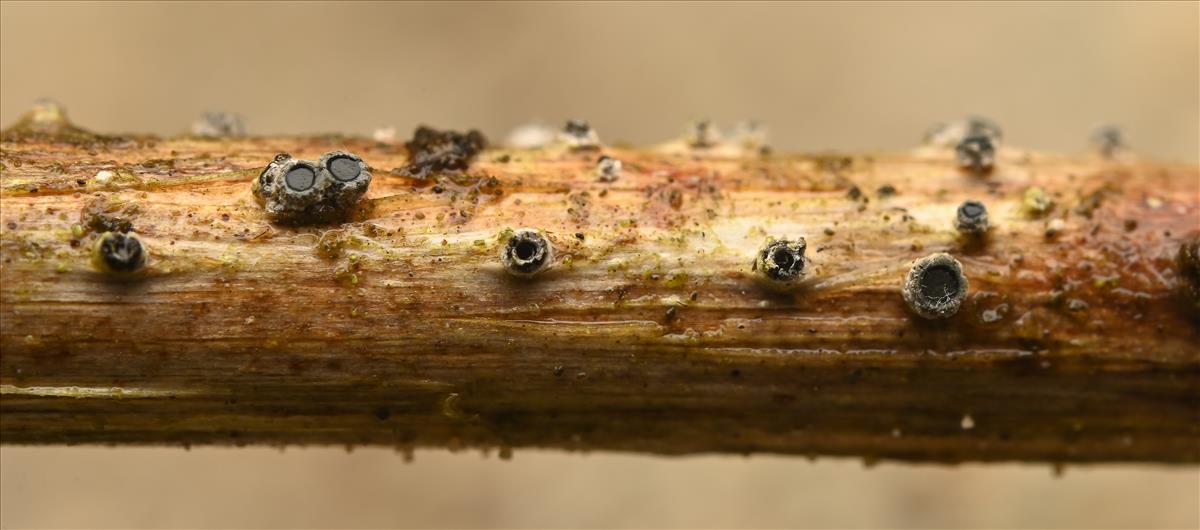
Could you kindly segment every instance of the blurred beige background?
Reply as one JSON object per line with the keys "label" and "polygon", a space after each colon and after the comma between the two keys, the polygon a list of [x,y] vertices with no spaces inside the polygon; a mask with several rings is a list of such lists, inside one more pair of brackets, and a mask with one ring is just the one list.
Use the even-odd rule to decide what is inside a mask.
{"label": "blurred beige background", "polygon": [[0,123],[9,124],[38,97],[53,97],[66,105],[77,123],[105,132],[181,133],[205,109],[243,114],[251,132],[262,134],[324,132],[368,134],[376,127],[395,125],[405,135],[420,122],[446,127],[478,127],[495,140],[520,123],[539,118],[556,125],[570,117],[588,118],[607,140],[659,141],[679,134],[686,121],[705,116],[725,125],[750,117],[767,123],[778,148],[808,150],[906,149],[934,122],[977,112],[999,121],[1011,143],[1050,150],[1079,151],[1092,127],[1107,122],[1122,125],[1138,149],[1158,157],[1200,160],[1198,8],[1196,3],[925,4],[594,4],[180,3],[30,4],[5,1],[0,9]]}
{"label": "blurred beige background", "polygon": [[129,450],[102,448],[6,448],[1,449],[3,517],[5,527],[278,527],[373,528],[386,527],[781,528],[1197,528],[1200,487],[1196,469],[1137,466],[1068,467],[1056,478],[1051,466],[913,466],[883,463],[871,468],[847,459],[809,461],[803,458],[706,456],[668,458],[620,454],[583,454],[517,450],[509,462],[475,452],[418,451],[410,464],[390,449],[302,449],[166,448]]}
{"label": "blurred beige background", "polygon": [[[722,125],[753,117],[769,125],[774,146],[787,150],[908,149],[932,122],[977,112],[1000,121],[1011,144],[1068,152],[1084,150],[1088,133],[1101,122],[1122,125],[1138,151],[1159,158],[1200,161],[1200,3],[948,4],[676,4],[24,3],[0,2],[0,122],[7,125],[41,96],[62,101],[78,124],[103,132],[182,133],[203,110],[239,112],[253,134],[336,132],[363,134],[392,124],[405,134],[418,123],[454,128],[477,127],[496,140],[517,125],[537,118],[556,125],[570,116],[589,119],[605,139],[651,142],[677,135],[686,121],[707,116]],[[411,465],[391,450],[167,448],[0,448],[0,527],[548,527],[1049,527],[1200,528],[1200,473],[1195,467],[1119,466],[1071,467],[1059,478],[1045,465],[935,467],[888,464],[869,469],[852,460],[716,456],[677,458],[519,450],[511,463],[473,453],[419,452]]]}

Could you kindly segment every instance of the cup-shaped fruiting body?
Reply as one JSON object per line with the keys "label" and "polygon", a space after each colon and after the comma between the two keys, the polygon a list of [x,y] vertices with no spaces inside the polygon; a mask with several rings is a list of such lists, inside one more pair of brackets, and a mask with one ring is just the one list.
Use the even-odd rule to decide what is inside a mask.
{"label": "cup-shaped fruiting body", "polygon": [[324,221],[346,213],[365,193],[371,181],[367,165],[358,157],[345,151],[334,151],[324,155],[316,162],[293,158],[286,154],[280,154],[266,167],[255,182],[253,189],[256,197],[273,217],[283,220],[296,221]]}
{"label": "cup-shaped fruiting body", "polygon": [[325,197],[331,205],[340,210],[345,210],[354,205],[368,189],[372,179],[367,166],[360,157],[344,151],[333,151],[322,156],[318,164],[330,177],[329,187],[325,190]]}
{"label": "cup-shaped fruiting body", "polygon": [[559,141],[574,149],[592,149],[600,146],[600,141],[597,132],[586,121],[576,120],[569,120],[559,135]]}
{"label": "cup-shaped fruiting body", "polygon": [[989,227],[989,221],[987,209],[984,204],[978,201],[969,200],[962,203],[957,210],[955,225],[957,230],[961,233],[967,235],[979,235],[985,233]]}
{"label": "cup-shaped fruiting body", "polygon": [[948,253],[936,253],[917,260],[912,266],[907,275],[902,290],[903,297],[909,308],[917,315],[927,319],[936,319],[947,318],[955,314],[960,308],[966,296],[969,282],[963,273],[961,264]]}
{"label": "cup-shaped fruiting body", "polygon": [[781,286],[791,286],[803,278],[806,272],[806,241],[802,236],[794,240],[769,238],[759,251],[756,257],[753,269],[757,271],[764,278],[773,284]]}
{"label": "cup-shaped fruiting body", "polygon": [[984,135],[973,135],[965,138],[957,145],[955,150],[957,163],[961,168],[976,173],[985,173],[991,170],[995,161],[995,147],[991,138]]}
{"label": "cup-shaped fruiting body", "polygon": [[539,231],[535,229],[521,229],[514,232],[505,243],[501,252],[501,263],[509,273],[519,276],[530,276],[548,269],[553,259],[553,250],[547,238]]}
{"label": "cup-shaped fruiting body", "polygon": [[622,169],[622,162],[606,155],[599,157],[597,165],[597,181],[609,183],[619,179]]}
{"label": "cup-shaped fruiting body", "polygon": [[93,249],[92,260],[95,267],[102,272],[124,274],[136,272],[145,265],[147,253],[139,238],[134,233],[104,232],[97,240]]}

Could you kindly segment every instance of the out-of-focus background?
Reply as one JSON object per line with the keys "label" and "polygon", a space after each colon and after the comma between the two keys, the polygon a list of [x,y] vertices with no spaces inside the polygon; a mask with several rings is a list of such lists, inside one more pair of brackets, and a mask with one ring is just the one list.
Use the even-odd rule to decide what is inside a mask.
{"label": "out-of-focus background", "polygon": [[768,124],[776,147],[788,150],[907,149],[931,123],[977,112],[1000,122],[1010,143],[1067,152],[1083,149],[1090,129],[1103,122],[1124,126],[1137,149],[1157,157],[1197,160],[1200,141],[1197,28],[1200,11],[1196,3],[957,4],[953,3],[716,4],[284,3],[4,3],[2,8],[0,121],[8,125],[38,97],[52,97],[67,106],[76,123],[105,132],[182,133],[203,110],[241,113],[252,134],[364,133],[393,124],[406,136],[418,122],[453,128],[477,127],[497,140],[516,125],[538,118],[557,125],[571,116],[589,120],[605,139],[646,143],[679,135],[688,119],[709,118],[721,125],[752,117]]}
{"label": "out-of-focus background", "polygon": [[[204,110],[238,112],[254,135],[335,132],[368,135],[377,127],[396,126],[402,139],[418,123],[457,128],[477,127],[496,140],[523,122],[586,118],[610,141],[655,142],[679,135],[686,121],[707,117],[721,124],[756,118],[769,127],[777,150],[903,150],[915,145],[930,124],[975,112],[998,120],[1011,144],[1063,152],[1083,151],[1095,125],[1122,125],[1137,152],[1160,159],[1200,161],[1200,3],[881,4],[746,4],[26,3],[0,2],[0,123],[10,124],[39,97],[58,99],[78,125],[102,132],[183,133]],[[1196,468],[1117,465],[1070,467],[1059,477],[1046,465],[909,466],[885,463],[869,470],[856,461],[771,457],[703,456],[680,458],[517,450],[513,461],[438,450],[419,451],[413,464],[390,450],[221,448],[29,448],[4,446],[0,450],[0,527],[513,527],[517,526],[766,527],[1200,527],[1200,472]]]}

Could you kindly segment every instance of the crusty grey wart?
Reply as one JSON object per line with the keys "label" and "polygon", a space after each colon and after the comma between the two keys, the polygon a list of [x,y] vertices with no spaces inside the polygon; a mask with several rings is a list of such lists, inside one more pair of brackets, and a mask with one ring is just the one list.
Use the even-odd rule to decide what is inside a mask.
{"label": "crusty grey wart", "polygon": [[548,269],[553,259],[553,252],[552,247],[547,239],[540,231],[533,229],[520,229],[515,232],[505,243],[501,253],[501,263],[509,273],[519,276],[530,276]]}
{"label": "crusty grey wart", "polygon": [[947,318],[957,313],[965,299],[968,289],[968,281],[963,273],[961,264],[951,255],[944,253],[936,253],[915,261],[908,273],[902,288],[902,295],[909,308],[917,315],[927,319],[938,319]]}
{"label": "crusty grey wart", "polygon": [[253,189],[256,198],[273,218],[283,221],[302,222],[318,222],[343,217],[366,192],[372,179],[367,166],[359,157],[344,151],[333,151],[324,155],[316,162],[294,158],[284,153],[279,154],[267,166],[256,180]]}

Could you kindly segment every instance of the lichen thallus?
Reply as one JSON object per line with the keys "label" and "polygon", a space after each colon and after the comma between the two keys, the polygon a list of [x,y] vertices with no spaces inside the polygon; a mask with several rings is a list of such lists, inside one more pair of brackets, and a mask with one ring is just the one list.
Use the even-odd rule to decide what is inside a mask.
{"label": "lichen thallus", "polygon": [[337,217],[349,211],[367,191],[372,179],[368,166],[357,156],[345,151],[333,151],[325,154],[316,161],[297,159],[285,153],[278,154],[263,170],[253,184],[252,189],[255,197],[271,216],[278,220],[298,222],[314,222]]}

